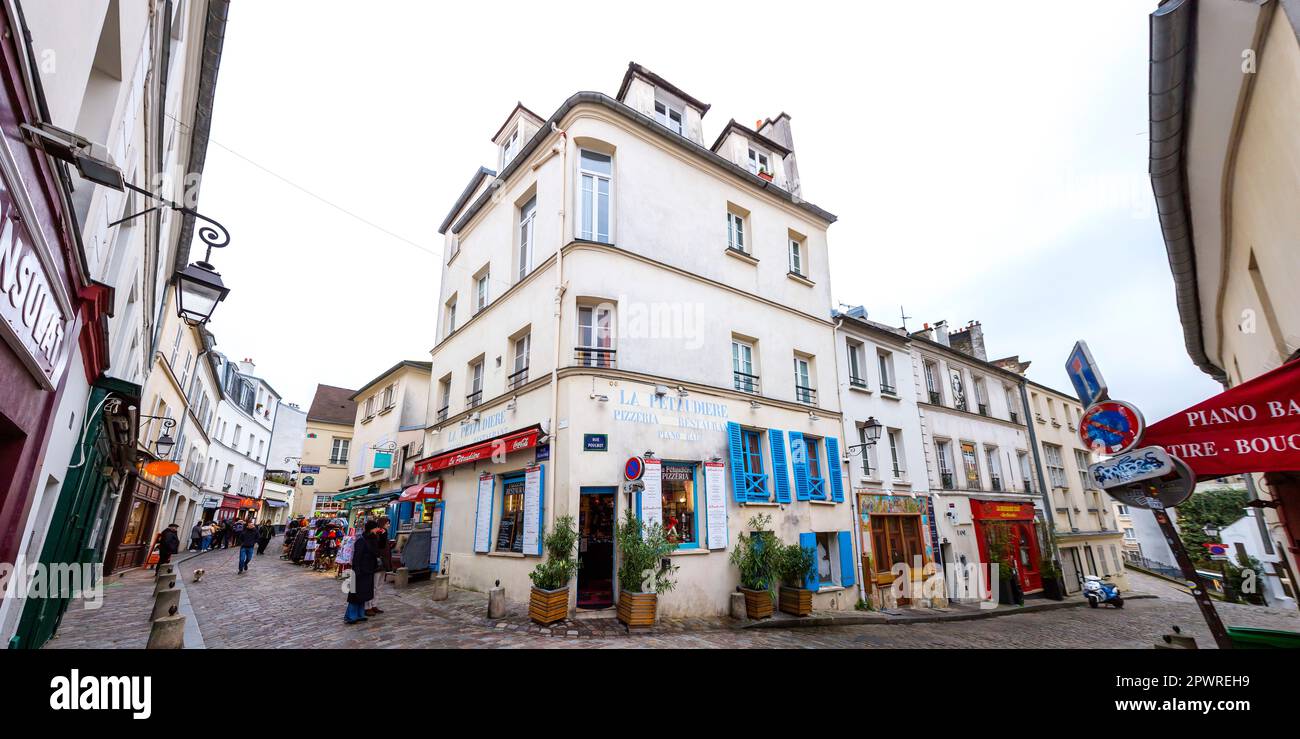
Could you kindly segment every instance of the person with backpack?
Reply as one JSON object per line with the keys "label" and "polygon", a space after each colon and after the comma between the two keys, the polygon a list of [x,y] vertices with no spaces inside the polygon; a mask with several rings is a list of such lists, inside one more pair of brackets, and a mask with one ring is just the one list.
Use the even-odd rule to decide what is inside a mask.
{"label": "person with backpack", "polygon": [[235,536],[236,542],[239,547],[239,557],[238,574],[245,574],[254,556],[254,551],[259,539],[259,533],[255,526],[247,524],[238,528],[238,532]]}

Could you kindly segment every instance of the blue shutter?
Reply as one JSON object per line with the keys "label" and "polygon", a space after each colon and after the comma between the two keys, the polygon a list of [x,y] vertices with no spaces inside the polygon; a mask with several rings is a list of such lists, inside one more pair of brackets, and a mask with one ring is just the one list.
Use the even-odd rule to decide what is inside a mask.
{"label": "blue shutter", "polygon": [[776,494],[776,498],[779,503],[791,503],[791,495],[788,476],[788,470],[784,434],[781,430],[769,429],[768,433],[771,450],[772,466],[772,477]]}
{"label": "blue shutter", "polygon": [[814,562],[809,574],[805,578],[804,588],[816,591],[820,587],[818,571],[816,536],[814,533],[801,533],[799,536],[799,543],[802,548],[813,551],[814,557]]}
{"label": "blue shutter", "polygon": [[839,531],[838,536],[839,541],[840,571],[841,585],[846,588],[853,586],[855,582],[855,559],[853,551],[852,531]]}
{"label": "blue shutter", "polygon": [[837,438],[827,436],[825,440],[828,471],[827,472],[830,482],[832,501],[837,502],[844,502],[844,492],[842,479],[843,465],[839,451],[839,443]]}
{"label": "blue shutter", "polygon": [[539,465],[539,512],[537,552],[539,556],[543,553],[543,542],[545,534],[544,524],[545,518],[545,482],[544,465]]}
{"label": "blue shutter", "polygon": [[807,451],[802,433],[795,431],[789,431],[790,445],[793,457],[792,462],[794,473],[796,496],[799,501],[810,501],[810,487]]}
{"label": "blue shutter", "polygon": [[733,498],[738,504],[746,501],[745,488],[745,471],[743,453],[743,445],[741,427],[736,422],[728,422],[727,426],[730,466],[733,485]]}

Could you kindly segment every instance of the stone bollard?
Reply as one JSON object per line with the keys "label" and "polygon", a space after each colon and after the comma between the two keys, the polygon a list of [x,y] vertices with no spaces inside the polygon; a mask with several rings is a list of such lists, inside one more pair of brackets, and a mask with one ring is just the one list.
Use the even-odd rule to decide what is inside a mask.
{"label": "stone bollard", "polygon": [[156,621],[164,617],[175,615],[179,608],[179,604],[181,592],[179,589],[172,589],[154,594],[156,598],[150,618],[150,621]]}
{"label": "stone bollard", "polygon": [[436,575],[431,578],[432,586],[432,600],[437,601],[443,601],[449,598],[449,575]]}
{"label": "stone bollard", "polygon": [[488,591],[489,598],[488,607],[488,618],[493,619],[500,619],[505,617],[506,613],[506,606],[505,589],[500,587],[494,587]]}
{"label": "stone bollard", "polygon": [[167,575],[169,576],[175,574],[174,565],[170,563],[158,565],[156,569],[156,577]]}
{"label": "stone bollard", "polygon": [[163,617],[153,622],[146,649],[182,649],[184,644],[184,629],[186,617],[181,615]]}
{"label": "stone bollard", "polygon": [[743,620],[747,619],[747,612],[744,593],[739,592],[732,592],[730,595],[730,614],[732,618]]}
{"label": "stone bollard", "polygon": [[175,589],[176,585],[176,578],[174,574],[170,576],[164,576],[157,578],[154,589],[155,596],[166,591]]}
{"label": "stone bollard", "polygon": [[398,567],[395,573],[394,580],[394,587],[398,589],[406,588],[409,583],[409,569],[406,567]]}

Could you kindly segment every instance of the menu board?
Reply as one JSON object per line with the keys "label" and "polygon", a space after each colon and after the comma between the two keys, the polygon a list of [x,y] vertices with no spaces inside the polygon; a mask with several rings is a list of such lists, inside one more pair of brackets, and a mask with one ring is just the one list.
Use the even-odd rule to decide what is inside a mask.
{"label": "menu board", "polygon": [[440,546],[441,528],[443,512],[441,504],[435,506],[433,502],[429,502],[427,506],[433,509],[430,519],[431,523],[430,536],[430,550],[429,561],[431,570],[435,572],[441,572],[440,551]]}
{"label": "menu board", "polygon": [[662,525],[662,465],[659,460],[651,459],[646,459],[642,480],[644,487],[641,493],[641,513],[643,525],[647,527],[656,523]]}
{"label": "menu board", "polygon": [[704,465],[707,519],[707,549],[726,549],[728,545],[728,536],[724,465],[719,462],[706,462]]}
{"label": "menu board", "polygon": [[492,474],[484,474],[479,477],[474,549],[476,553],[490,552],[490,539],[492,514],[493,494],[495,479]]}
{"label": "menu board", "polygon": [[525,469],[522,548],[525,553],[535,553],[540,555],[542,551],[541,543],[542,511],[542,469],[539,465]]}

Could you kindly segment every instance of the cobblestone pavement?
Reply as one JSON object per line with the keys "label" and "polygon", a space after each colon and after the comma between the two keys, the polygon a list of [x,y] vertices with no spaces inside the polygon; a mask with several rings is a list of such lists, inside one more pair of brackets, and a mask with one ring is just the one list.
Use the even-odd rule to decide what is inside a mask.
{"label": "cobblestone pavement", "polygon": [[[1191,598],[1130,600],[1123,609],[1079,607],[972,621],[897,625],[861,625],[818,628],[743,630],[728,627],[726,620],[668,621],[654,634],[629,636],[612,620],[566,622],[548,630],[526,622],[522,604],[514,605],[505,620],[487,621],[483,594],[453,590],[450,600],[434,604],[429,597],[429,583],[416,583],[400,592],[385,584],[379,592],[379,605],[386,612],[358,625],[345,625],[342,619],[345,603],[340,582],[327,573],[316,573],[279,559],[276,544],[255,560],[248,575],[236,575],[236,550],[213,552],[180,565],[207,646],[221,648],[275,647],[632,648],[876,648],[901,647],[938,648],[1090,648],[1149,647],[1175,623],[1205,647],[1213,646]],[[1223,604],[1219,605],[1226,623],[1300,630],[1300,612]],[[199,584],[190,583],[192,569],[201,566],[208,572]]]}

